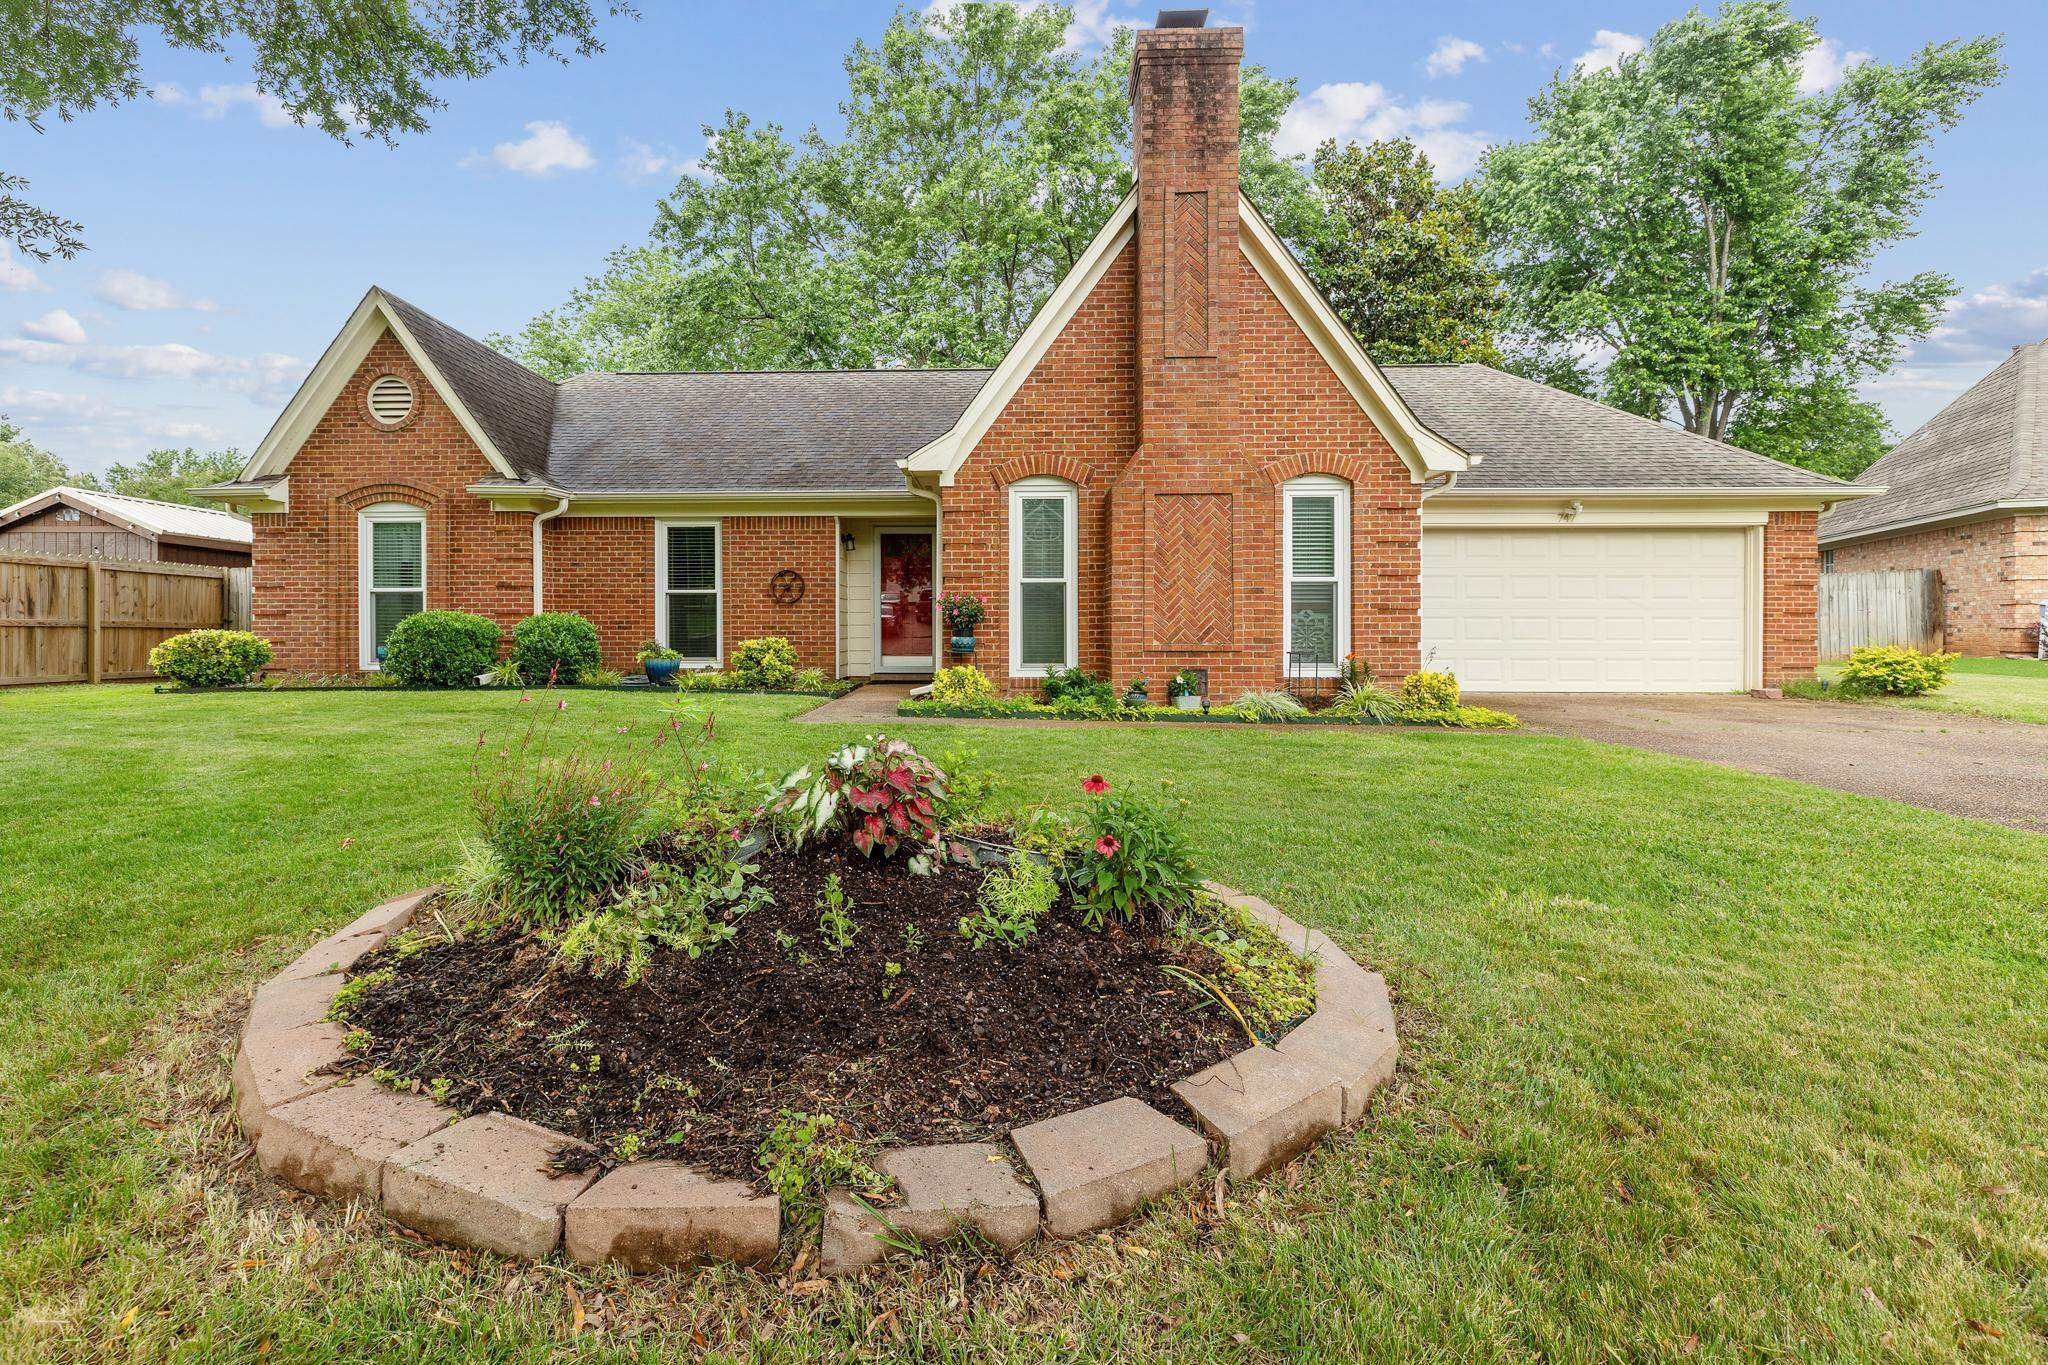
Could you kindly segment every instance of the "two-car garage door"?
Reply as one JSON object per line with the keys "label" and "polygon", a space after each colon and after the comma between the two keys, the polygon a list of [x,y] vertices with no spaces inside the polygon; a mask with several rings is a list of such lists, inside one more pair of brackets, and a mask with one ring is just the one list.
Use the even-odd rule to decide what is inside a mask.
{"label": "two-car garage door", "polygon": [[1425,661],[1456,673],[1464,690],[1478,692],[1729,691],[1746,685],[1748,533],[1741,529],[1632,529],[1566,526],[1551,529],[1426,529],[1422,538],[1422,636]]}

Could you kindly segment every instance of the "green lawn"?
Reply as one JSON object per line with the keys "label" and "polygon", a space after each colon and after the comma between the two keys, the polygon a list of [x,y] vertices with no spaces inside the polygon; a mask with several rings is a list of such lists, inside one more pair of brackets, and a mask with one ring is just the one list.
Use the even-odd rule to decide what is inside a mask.
{"label": "green lawn", "polygon": [[[0,692],[0,1359],[457,1361],[853,1358],[1173,1360],[2040,1359],[2048,1342],[2048,838],[1652,754],[1529,735],[1217,727],[916,728],[931,749],[970,745],[1019,801],[1079,802],[1078,777],[1095,770],[1131,787],[1170,775],[1199,817],[1194,833],[1215,876],[1270,897],[1388,973],[1405,1010],[1403,1071],[1371,1120],[1280,1179],[1237,1189],[1219,1218],[1204,1199],[1173,1200],[1111,1239],[1044,1245],[990,1275],[966,1261],[827,1287],[729,1270],[642,1280],[449,1253],[261,1181],[227,1122],[228,1049],[245,994],[313,937],[378,899],[433,879],[465,827],[465,772],[478,735],[518,720],[512,697],[355,693],[176,697],[115,687]],[[734,697],[719,707],[732,746],[766,767],[812,758],[843,732],[785,723],[802,702]],[[567,716],[609,745],[637,745],[656,712],[649,696],[578,693]]]}
{"label": "green lawn", "polygon": [[[2006,719],[2048,725],[2048,661],[2021,660],[1992,657],[1975,657],[1956,660],[1949,682],[1939,691],[1924,697],[1872,699],[1873,703]],[[1839,673],[1839,662],[1821,665],[1818,676],[1831,680]]]}

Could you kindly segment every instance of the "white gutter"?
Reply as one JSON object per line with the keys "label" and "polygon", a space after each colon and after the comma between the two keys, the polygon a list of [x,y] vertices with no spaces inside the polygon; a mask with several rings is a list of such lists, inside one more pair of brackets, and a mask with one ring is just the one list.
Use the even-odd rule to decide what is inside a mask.
{"label": "white gutter", "polygon": [[542,528],[544,524],[565,512],[570,504],[570,497],[563,493],[553,510],[535,514],[532,525],[533,613],[538,616],[543,610],[543,590],[544,576]]}

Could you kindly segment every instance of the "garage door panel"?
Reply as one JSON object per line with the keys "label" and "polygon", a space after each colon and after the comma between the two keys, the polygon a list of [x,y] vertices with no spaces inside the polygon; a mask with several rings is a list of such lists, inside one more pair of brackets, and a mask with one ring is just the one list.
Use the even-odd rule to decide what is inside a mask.
{"label": "garage door panel", "polygon": [[1563,527],[1508,531],[1429,531],[1424,533],[1422,610],[1425,657],[1455,672],[1471,691],[1709,691],[1738,689],[1744,682],[1746,537],[1740,529],[1682,530]]}

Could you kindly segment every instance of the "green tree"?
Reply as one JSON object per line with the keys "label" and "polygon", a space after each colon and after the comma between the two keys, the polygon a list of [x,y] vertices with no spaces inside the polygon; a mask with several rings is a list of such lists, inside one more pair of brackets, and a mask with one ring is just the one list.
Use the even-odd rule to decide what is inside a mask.
{"label": "green tree", "polygon": [[[604,272],[498,345],[542,373],[559,378],[591,370],[990,365],[998,360],[1129,188],[1128,34],[1090,60],[1065,48],[1069,8],[976,4],[928,14],[898,11],[877,43],[857,42],[847,58],[843,135],[830,142],[815,127],[793,141],[778,127],[733,111],[706,133],[703,163],[662,201],[649,241],[613,253]],[[1274,155],[1269,144],[1294,88],[1250,67],[1244,73],[1245,180],[1281,232],[1304,233],[1320,213],[1300,165]]]}
{"label": "green tree", "polygon": [[1933,139],[2003,75],[1996,37],[1929,45],[1903,65],[1857,65],[1830,91],[1802,96],[1797,87],[1802,57],[1819,36],[1776,0],[1743,0],[1710,18],[1695,9],[1659,30],[1643,54],[1624,59],[1616,70],[1561,76],[1530,103],[1535,140],[1494,148],[1483,161],[1478,191],[1490,225],[1500,239],[1509,336],[1520,367],[1694,432],[1836,471],[1860,467],[1882,447],[1882,418],[1853,395],[1858,382],[1889,367],[1907,344],[1928,334],[1956,289],[1951,277],[1931,270],[1889,283],[1869,278],[1877,254],[1908,236],[1938,181],[1926,155]]}
{"label": "green tree", "polygon": [[4,417],[0,415],[0,506],[7,506],[60,485],[95,487],[93,476],[71,472],[58,457],[38,446]]}
{"label": "green tree", "polygon": [[[357,135],[383,139],[425,130],[427,113],[445,107],[435,82],[478,78],[507,63],[596,53],[597,7],[589,0],[465,0],[460,4],[277,4],[109,0],[56,4],[41,0],[0,0],[0,118],[41,131],[49,115],[67,121],[81,112],[138,98],[147,87],[142,64],[143,47],[245,53],[258,89],[279,99],[292,116],[344,141]],[[0,237],[35,259],[77,254],[80,226],[10,193],[26,186],[20,177],[0,173]],[[621,2],[603,8],[613,15],[633,12]]]}
{"label": "green tree", "polygon": [[132,496],[200,506],[214,506],[206,500],[191,496],[191,488],[230,480],[238,475],[244,462],[238,450],[201,452],[189,447],[181,449],[154,448],[133,465],[115,464],[108,468],[103,482],[106,491]]}
{"label": "green tree", "polygon": [[1330,303],[1372,357],[1383,362],[1502,362],[1494,341],[1495,320],[1502,304],[1500,282],[1488,262],[1488,248],[1474,191],[1469,186],[1440,187],[1428,156],[1407,138],[1361,145],[1324,142],[1313,158],[1314,183],[1331,221],[1330,230],[1315,239],[1308,268]]}

